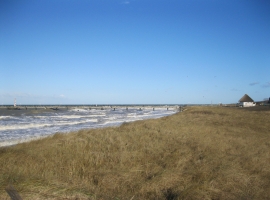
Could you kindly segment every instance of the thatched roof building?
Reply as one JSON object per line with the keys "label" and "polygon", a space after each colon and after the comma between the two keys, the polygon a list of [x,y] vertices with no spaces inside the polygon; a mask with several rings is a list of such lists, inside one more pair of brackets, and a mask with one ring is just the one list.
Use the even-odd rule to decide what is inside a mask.
{"label": "thatched roof building", "polygon": [[241,102],[254,102],[254,100],[246,94],[238,101]]}

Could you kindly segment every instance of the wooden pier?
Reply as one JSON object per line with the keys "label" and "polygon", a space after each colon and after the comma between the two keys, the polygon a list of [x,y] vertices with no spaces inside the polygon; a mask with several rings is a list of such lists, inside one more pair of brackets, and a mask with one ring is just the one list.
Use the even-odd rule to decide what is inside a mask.
{"label": "wooden pier", "polygon": [[154,111],[161,110],[180,110],[184,106],[176,105],[17,105],[16,107],[12,105],[2,105],[1,107],[0,105],[0,109],[15,110],[32,110],[49,109],[55,111],[78,109],[79,110],[114,110],[112,111],[121,110],[127,110],[127,111],[132,109],[139,110],[150,110]]}

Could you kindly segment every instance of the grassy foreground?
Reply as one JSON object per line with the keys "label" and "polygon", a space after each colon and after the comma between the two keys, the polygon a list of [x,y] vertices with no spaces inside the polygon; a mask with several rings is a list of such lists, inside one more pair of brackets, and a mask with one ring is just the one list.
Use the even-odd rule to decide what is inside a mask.
{"label": "grassy foreground", "polygon": [[75,133],[65,134],[59,134],[43,139],[6,148],[0,148],[0,199],[10,199],[4,188],[10,183],[16,188],[23,199],[145,199],[270,199],[270,109],[261,111],[239,108],[209,107],[187,107],[185,111],[171,116],[152,120],[137,121],[132,123],[125,123],[119,127],[90,130],[83,130]]}

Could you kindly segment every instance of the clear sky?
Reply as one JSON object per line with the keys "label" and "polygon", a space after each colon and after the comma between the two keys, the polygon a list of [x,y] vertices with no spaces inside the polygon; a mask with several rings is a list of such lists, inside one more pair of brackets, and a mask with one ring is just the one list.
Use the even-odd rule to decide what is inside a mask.
{"label": "clear sky", "polygon": [[270,1],[256,0],[26,0],[22,1],[8,0],[0,0],[0,104],[12,104],[15,97],[18,104],[177,104],[200,103],[198,104],[236,103],[246,93],[257,102],[270,97]]}

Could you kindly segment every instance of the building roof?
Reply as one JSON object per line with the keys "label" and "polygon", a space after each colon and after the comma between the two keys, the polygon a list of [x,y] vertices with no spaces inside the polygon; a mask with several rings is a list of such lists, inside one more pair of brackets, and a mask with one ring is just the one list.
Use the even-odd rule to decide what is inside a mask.
{"label": "building roof", "polygon": [[253,102],[255,101],[246,94],[238,101],[241,102]]}

